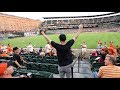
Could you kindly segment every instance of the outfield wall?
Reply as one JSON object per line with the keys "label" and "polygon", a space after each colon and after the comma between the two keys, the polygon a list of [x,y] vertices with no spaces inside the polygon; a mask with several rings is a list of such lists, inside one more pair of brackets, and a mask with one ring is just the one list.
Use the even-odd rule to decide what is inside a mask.
{"label": "outfield wall", "polygon": [[[74,52],[76,57],[78,57],[78,56],[81,51],[81,49],[72,49],[73,53]],[[95,49],[87,49],[87,53],[89,53]],[[37,50],[40,48],[35,48]],[[25,47],[24,49],[26,49]]]}
{"label": "outfield wall", "polygon": [[[77,56],[78,58],[78,56],[81,51],[81,49],[72,49],[75,54],[75,56]],[[87,53],[89,53],[94,49],[87,49]]]}

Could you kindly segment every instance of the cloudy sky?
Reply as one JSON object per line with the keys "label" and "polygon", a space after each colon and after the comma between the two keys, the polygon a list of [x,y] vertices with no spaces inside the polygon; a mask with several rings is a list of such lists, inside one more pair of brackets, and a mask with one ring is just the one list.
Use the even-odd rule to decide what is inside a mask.
{"label": "cloudy sky", "polygon": [[97,15],[109,13],[113,13],[111,12],[2,12],[0,13],[5,13],[6,14],[18,16],[23,17],[25,17],[33,19],[42,19],[42,17],[53,17],[66,16],[86,16]]}

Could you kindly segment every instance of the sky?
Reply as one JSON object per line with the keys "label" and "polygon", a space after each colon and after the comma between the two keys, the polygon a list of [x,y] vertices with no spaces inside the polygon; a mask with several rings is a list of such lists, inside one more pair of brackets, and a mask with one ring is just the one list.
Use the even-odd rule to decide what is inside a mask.
{"label": "sky", "polygon": [[113,13],[111,12],[2,12],[0,13],[10,14],[8,15],[13,15],[17,16],[24,17],[32,19],[38,19],[43,20],[42,16],[43,17],[55,17],[68,16],[85,16],[98,15],[109,13]]}

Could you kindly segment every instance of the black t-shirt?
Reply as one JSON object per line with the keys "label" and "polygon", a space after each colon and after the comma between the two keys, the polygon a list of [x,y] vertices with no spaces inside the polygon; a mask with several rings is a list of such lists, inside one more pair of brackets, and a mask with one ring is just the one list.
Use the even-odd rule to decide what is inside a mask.
{"label": "black t-shirt", "polygon": [[[17,54],[13,54],[13,60],[16,61],[21,65],[23,64],[23,62],[20,57],[21,56]],[[14,66],[17,67],[19,67],[15,64],[14,62]]]}
{"label": "black t-shirt", "polygon": [[57,50],[58,62],[59,66],[65,66],[70,64],[73,62],[72,58],[71,47],[74,43],[74,40],[73,39],[69,40],[65,45],[58,44],[53,41],[51,41],[51,45]]}

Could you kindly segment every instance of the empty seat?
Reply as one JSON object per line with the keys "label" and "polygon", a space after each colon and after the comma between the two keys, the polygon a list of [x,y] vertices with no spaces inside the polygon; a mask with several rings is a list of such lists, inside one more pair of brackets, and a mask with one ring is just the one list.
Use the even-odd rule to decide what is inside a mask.
{"label": "empty seat", "polygon": [[56,64],[49,64],[49,72],[51,72],[56,74],[60,73],[58,71],[58,65]]}
{"label": "empty seat", "polygon": [[93,63],[92,66],[92,71],[97,71],[98,72],[100,67],[105,65],[103,64],[105,63],[95,62],[97,63]]}

